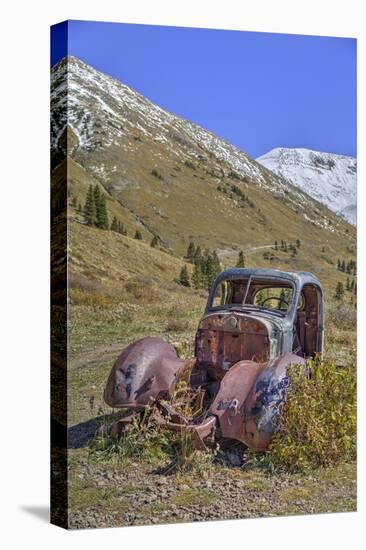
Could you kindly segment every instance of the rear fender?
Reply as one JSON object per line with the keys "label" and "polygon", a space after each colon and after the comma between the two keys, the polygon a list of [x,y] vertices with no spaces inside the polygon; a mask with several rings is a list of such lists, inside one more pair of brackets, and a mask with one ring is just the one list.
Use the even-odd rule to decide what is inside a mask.
{"label": "rear fender", "polygon": [[233,366],[223,378],[217,395],[210,408],[210,412],[218,417],[222,436],[241,441],[254,450],[263,451],[267,449],[273,433],[277,430],[278,408],[284,400],[288,383],[287,370],[289,366],[294,364],[305,365],[305,360],[295,354],[290,353],[278,358],[270,364],[266,363],[256,363],[252,361],[240,361]]}

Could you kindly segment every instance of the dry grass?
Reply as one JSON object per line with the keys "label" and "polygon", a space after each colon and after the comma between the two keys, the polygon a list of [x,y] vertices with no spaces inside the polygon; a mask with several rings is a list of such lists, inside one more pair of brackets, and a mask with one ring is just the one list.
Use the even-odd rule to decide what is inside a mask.
{"label": "dry grass", "polygon": [[190,327],[190,324],[188,320],[174,318],[170,318],[167,323],[166,326],[166,331],[169,332],[183,332],[187,331]]}

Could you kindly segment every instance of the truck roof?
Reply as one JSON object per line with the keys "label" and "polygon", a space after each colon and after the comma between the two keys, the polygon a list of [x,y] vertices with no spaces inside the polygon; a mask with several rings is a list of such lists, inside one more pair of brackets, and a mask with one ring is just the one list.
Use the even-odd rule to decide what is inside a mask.
{"label": "truck roof", "polygon": [[294,283],[297,288],[301,288],[305,284],[313,284],[317,286],[321,289],[321,285],[317,277],[311,273],[302,271],[296,272],[288,272],[275,269],[257,268],[229,268],[219,274],[215,281],[215,285],[221,281],[230,278],[247,278],[251,276],[259,278],[282,279],[286,279],[290,282]]}

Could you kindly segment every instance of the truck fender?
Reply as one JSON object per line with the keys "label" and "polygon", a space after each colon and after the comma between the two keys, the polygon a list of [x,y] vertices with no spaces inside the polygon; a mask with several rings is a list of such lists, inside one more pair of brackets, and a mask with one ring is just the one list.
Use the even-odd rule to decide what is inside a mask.
{"label": "truck fender", "polygon": [[305,365],[304,359],[292,353],[279,357],[271,363],[256,363],[252,361],[241,361],[232,366],[223,378],[218,392],[210,408],[210,412],[218,417],[221,432],[224,437],[236,439],[244,443],[250,448],[257,451],[265,451],[268,447],[273,434],[276,431],[279,407],[284,401],[288,384],[287,370],[290,365]]}
{"label": "truck fender", "polygon": [[107,404],[114,408],[124,407],[138,409],[143,408],[150,401],[171,392],[175,385],[177,374],[186,368],[188,363],[193,361],[180,359],[177,355],[173,346],[158,337],[145,337],[129,345],[120,355],[113,366],[108,379],[104,393],[104,399]]}

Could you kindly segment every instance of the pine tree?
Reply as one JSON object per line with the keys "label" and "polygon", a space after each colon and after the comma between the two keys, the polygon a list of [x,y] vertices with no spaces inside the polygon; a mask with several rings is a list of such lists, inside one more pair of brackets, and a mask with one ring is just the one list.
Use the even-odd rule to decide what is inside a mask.
{"label": "pine tree", "polygon": [[96,183],[93,189],[93,196],[96,212],[96,222],[95,226],[100,227],[100,201],[101,195],[99,187]]}
{"label": "pine tree", "polygon": [[188,260],[193,262],[195,254],[196,249],[193,241],[190,241],[190,242],[187,249],[186,257]]}
{"label": "pine tree", "polygon": [[340,271],[341,271],[341,262],[339,258],[337,261],[337,270]]}
{"label": "pine tree", "polygon": [[[155,235],[151,241],[150,245],[152,246],[150,247],[156,248],[154,247],[158,246],[159,242],[159,237]],[[184,286],[188,286],[190,285],[186,285]]]}
{"label": "pine tree", "polygon": [[195,264],[201,262],[202,253],[201,252],[201,247],[198,245],[195,251],[194,258],[193,260]]}
{"label": "pine tree", "polygon": [[203,253],[200,260],[201,276],[201,287],[203,288],[207,288],[208,286],[208,270],[209,266],[208,264],[209,250],[206,248]]}
{"label": "pine tree", "polygon": [[285,240],[284,245],[284,251],[287,252],[287,243]]}
{"label": "pine tree", "polygon": [[345,261],[343,260],[341,264],[341,271],[344,272],[345,272],[346,267],[345,266]]}
{"label": "pine tree", "polygon": [[209,291],[213,282],[215,278],[214,263],[212,255],[208,252],[205,263],[206,287],[208,291]]}
{"label": "pine tree", "polygon": [[114,216],[112,221],[110,229],[115,232],[118,232],[119,226],[119,224],[117,220],[116,216]]}
{"label": "pine tree", "polygon": [[201,288],[202,284],[202,280],[201,263],[197,261],[194,264],[194,268],[192,276],[192,280],[193,286],[197,289]]}
{"label": "pine tree", "polygon": [[350,285],[350,291],[353,291],[354,289],[355,282],[353,278]]}
{"label": "pine tree", "polygon": [[277,252],[278,248],[278,243],[276,239],[275,244],[275,249]]}
{"label": "pine tree", "polygon": [[189,287],[190,285],[188,270],[186,265],[184,265],[181,270],[180,272],[179,279],[180,284],[184,286]]}
{"label": "pine tree", "polygon": [[237,264],[236,262],[236,267],[240,268],[244,268],[245,266],[245,259],[243,251],[240,251],[238,257]]}
{"label": "pine tree", "polygon": [[106,204],[106,199],[105,194],[100,194],[99,199],[97,210],[97,225],[102,229],[108,229],[109,226],[108,219]]}
{"label": "pine tree", "polygon": [[336,286],[335,295],[334,294],[335,299],[340,301],[343,300],[344,294],[344,288],[343,283],[338,281]]}
{"label": "pine tree", "polygon": [[119,221],[118,222],[118,227],[117,229],[118,233],[123,234],[121,235],[127,236],[127,230],[124,225],[124,224]]}
{"label": "pine tree", "polygon": [[90,185],[87,193],[86,200],[83,211],[84,215],[84,218],[87,224],[87,225],[92,226],[96,224],[96,211],[94,198],[93,189],[92,185]]}
{"label": "pine tree", "polygon": [[346,290],[349,291],[350,289],[350,282],[349,277],[347,277],[346,284]]}
{"label": "pine tree", "polygon": [[140,231],[141,230],[136,230],[134,238],[137,240],[142,240],[142,235]]}
{"label": "pine tree", "polygon": [[301,243],[300,239],[296,239],[296,247],[299,248],[300,248],[301,244]]}

